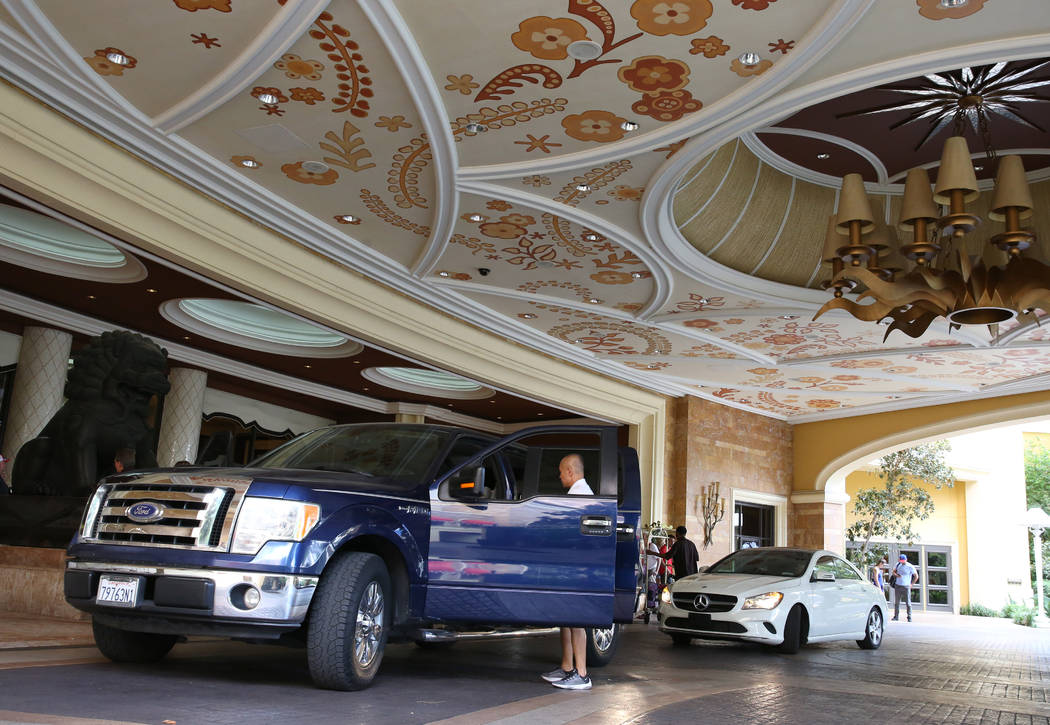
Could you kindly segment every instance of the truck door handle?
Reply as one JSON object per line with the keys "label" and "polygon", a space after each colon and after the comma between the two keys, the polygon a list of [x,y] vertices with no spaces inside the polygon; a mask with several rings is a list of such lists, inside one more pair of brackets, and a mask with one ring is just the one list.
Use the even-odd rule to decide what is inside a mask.
{"label": "truck door handle", "polygon": [[591,535],[602,536],[609,535],[612,531],[612,521],[611,517],[598,515],[586,515],[581,517],[580,522],[580,532],[585,535]]}

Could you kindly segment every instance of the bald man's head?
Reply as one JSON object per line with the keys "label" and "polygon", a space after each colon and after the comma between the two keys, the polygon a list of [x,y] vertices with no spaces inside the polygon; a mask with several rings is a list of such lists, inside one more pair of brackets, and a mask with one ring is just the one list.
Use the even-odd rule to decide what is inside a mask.
{"label": "bald man's head", "polygon": [[559,466],[560,479],[564,488],[569,489],[577,481],[584,478],[584,467],[582,457],[578,454],[569,454],[561,459]]}

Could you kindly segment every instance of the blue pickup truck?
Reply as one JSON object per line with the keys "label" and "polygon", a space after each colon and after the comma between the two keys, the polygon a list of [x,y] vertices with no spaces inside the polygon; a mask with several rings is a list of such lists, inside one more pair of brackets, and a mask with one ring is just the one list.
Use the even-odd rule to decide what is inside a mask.
{"label": "blue pickup truck", "polygon": [[[501,438],[454,427],[418,424],[362,424],[327,427],[302,435],[243,468],[178,468],[136,472],[103,479],[85,509],[82,525],[69,546],[64,595],[71,605],[92,615],[95,640],[103,654],[114,661],[147,662],[161,659],[179,639],[188,635],[224,636],[249,641],[281,641],[305,645],[311,676],[317,686],[348,691],[367,687],[377,674],[387,641],[413,641],[429,647],[483,634],[502,636],[558,625],[593,628],[589,648],[600,663],[614,652],[620,624],[632,621],[638,593],[640,482],[636,451],[619,445],[616,428],[597,426],[546,426],[529,428]],[[580,454],[593,496],[568,496],[559,479],[558,462],[570,453]]]}

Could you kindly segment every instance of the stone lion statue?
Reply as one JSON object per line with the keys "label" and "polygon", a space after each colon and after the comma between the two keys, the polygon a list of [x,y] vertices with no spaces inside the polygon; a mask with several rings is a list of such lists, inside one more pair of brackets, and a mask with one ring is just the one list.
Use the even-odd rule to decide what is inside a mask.
{"label": "stone lion statue", "polygon": [[145,336],[125,331],[105,332],[74,354],[64,391],[67,400],[36,438],[23,445],[16,458],[12,479],[13,493],[73,496],[85,496],[91,493],[100,477],[113,473],[113,460],[119,450],[129,448],[135,450],[135,468],[144,468],[157,466],[148,419],[152,396],[166,394],[171,388],[166,376],[167,352]]}

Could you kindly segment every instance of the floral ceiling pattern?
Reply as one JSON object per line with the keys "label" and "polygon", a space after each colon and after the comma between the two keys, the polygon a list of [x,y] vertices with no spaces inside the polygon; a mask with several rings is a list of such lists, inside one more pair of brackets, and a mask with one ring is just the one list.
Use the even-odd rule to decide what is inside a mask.
{"label": "floral ceiling pattern", "polygon": [[[1032,36],[1031,19],[981,13],[985,0],[945,9],[938,2],[866,3],[854,0],[541,0],[527,4],[469,0],[435,4],[410,0],[157,0],[145,14],[134,0],[87,5],[60,0],[20,0],[0,8],[0,24],[40,59],[17,65],[24,76],[63,63],[70,98],[102,99],[156,148],[148,158],[176,158],[164,169],[306,246],[442,309],[546,352],[671,395],[697,395],[779,418],[803,420],[936,403],[1038,383],[1050,370],[1050,331],[1008,323],[995,330],[934,327],[922,338],[884,337],[885,327],[831,314],[811,320],[823,300],[816,261],[789,233],[824,228],[836,191],[811,175],[797,175],[750,135],[728,130],[743,112],[770,126],[781,119],[759,115],[763,103],[825,83],[833,73],[856,74],[849,91],[874,84],[856,69],[886,60],[887,47],[855,49],[841,39],[866,28],[895,29],[898,59],[906,59],[934,28],[950,29],[957,46]],[[2,47],[11,68],[26,48]],[[891,209],[898,202],[891,188],[877,202]],[[1034,11],[1041,0],[1017,0]]]}

